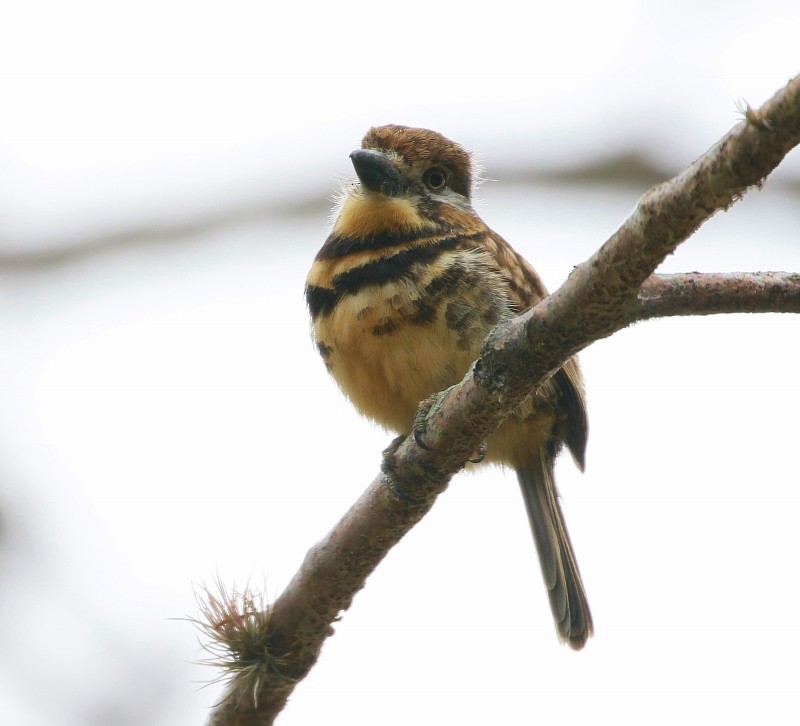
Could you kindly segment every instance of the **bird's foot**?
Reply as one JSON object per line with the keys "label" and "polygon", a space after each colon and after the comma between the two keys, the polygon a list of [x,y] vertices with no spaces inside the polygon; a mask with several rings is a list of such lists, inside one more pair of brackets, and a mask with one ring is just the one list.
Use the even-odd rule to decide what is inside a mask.
{"label": "bird's foot", "polygon": [[487,454],[488,446],[486,440],[480,444],[478,449],[474,452],[472,457],[468,459],[468,463],[477,464],[483,462]]}
{"label": "bird's foot", "polygon": [[432,395],[420,403],[415,414],[412,430],[415,443],[422,449],[426,451],[432,451],[433,447],[428,444],[425,439],[428,429],[428,418],[432,410],[436,408],[443,399],[449,389]]}

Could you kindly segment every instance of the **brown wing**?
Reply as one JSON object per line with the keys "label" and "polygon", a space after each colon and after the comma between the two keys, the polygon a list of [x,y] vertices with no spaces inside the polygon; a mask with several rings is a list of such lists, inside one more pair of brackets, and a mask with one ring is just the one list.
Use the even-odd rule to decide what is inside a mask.
{"label": "brown wing", "polygon": [[499,235],[490,230],[486,240],[486,245],[496,260],[501,273],[507,282],[511,304],[520,312],[528,309],[547,296],[548,292],[545,286],[533,267],[520,255]]}
{"label": "brown wing", "polygon": [[[558,432],[570,451],[579,468],[583,470],[585,462],[585,451],[588,434],[588,422],[583,381],[577,357],[572,357],[560,370],[555,373],[550,381],[554,388],[558,401],[558,409],[564,413],[563,429]],[[486,243],[498,263],[501,272],[508,285],[511,304],[520,312],[529,309],[549,294],[536,270],[499,235],[491,231]]]}

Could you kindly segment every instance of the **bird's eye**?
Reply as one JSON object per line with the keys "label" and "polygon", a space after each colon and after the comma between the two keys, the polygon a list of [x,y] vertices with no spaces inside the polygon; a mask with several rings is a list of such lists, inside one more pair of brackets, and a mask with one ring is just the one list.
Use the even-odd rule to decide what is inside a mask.
{"label": "bird's eye", "polygon": [[440,191],[447,185],[448,179],[448,174],[446,170],[440,167],[433,167],[426,171],[423,179],[425,184],[433,191]]}

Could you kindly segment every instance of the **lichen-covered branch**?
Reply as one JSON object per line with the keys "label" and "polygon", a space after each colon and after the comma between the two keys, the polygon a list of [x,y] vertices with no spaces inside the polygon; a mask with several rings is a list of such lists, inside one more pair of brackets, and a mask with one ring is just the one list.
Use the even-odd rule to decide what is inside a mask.
{"label": "lichen-covered branch", "polygon": [[[213,711],[210,722],[215,726],[271,724],[293,689],[315,663],[325,639],[333,633],[333,624],[387,552],[423,517],[454,474],[507,415],[571,355],[635,321],[665,315],[778,310],[798,312],[798,276],[775,273],[730,276],[653,276],[655,268],[716,211],[729,207],[751,187],[759,185],[800,140],[800,78],[794,79],[758,110],[747,109],[744,120],[680,175],[648,191],[622,227],[588,260],[577,267],[563,286],[533,309],[493,331],[472,371],[457,385],[426,402],[426,451],[417,446],[412,437],[397,442],[385,452],[383,470],[333,530],[309,551],[300,570],[264,617],[236,604],[227,615],[211,608],[220,623],[241,622],[243,627],[256,630],[262,646],[231,655],[235,660],[252,659],[232,672],[227,698]],[[737,303],[741,295],[750,305]]]}

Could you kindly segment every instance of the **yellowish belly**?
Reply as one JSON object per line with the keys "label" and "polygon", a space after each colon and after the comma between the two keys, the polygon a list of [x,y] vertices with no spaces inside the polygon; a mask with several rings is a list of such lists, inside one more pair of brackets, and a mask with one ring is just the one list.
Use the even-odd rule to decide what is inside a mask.
{"label": "yellowish belly", "polygon": [[402,434],[410,431],[414,415],[420,400],[461,380],[478,354],[482,337],[474,336],[465,338],[463,332],[448,326],[444,311],[434,318],[411,322],[400,311],[407,307],[414,294],[397,285],[387,285],[367,289],[340,301],[330,315],[318,318],[314,326],[314,335],[325,357],[328,368],[342,390],[362,413],[389,429]]}

